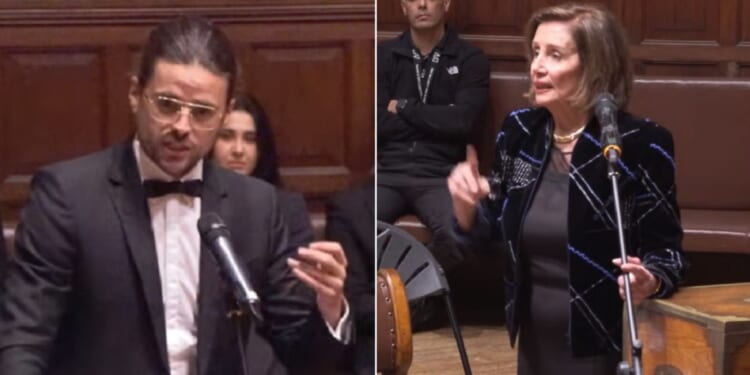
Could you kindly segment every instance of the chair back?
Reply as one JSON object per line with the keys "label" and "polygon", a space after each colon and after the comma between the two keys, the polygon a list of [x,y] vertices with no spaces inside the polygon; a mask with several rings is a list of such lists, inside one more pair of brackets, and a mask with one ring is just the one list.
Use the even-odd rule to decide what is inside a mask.
{"label": "chair back", "polygon": [[450,290],[443,270],[429,250],[412,236],[403,230],[390,224],[378,221],[377,249],[378,253],[378,268],[392,268],[396,269],[404,283],[409,301],[424,297],[448,292]]}

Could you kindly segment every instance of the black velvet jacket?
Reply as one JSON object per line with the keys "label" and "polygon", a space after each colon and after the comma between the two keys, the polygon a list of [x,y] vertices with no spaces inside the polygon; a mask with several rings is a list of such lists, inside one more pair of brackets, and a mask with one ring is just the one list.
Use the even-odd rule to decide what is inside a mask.
{"label": "black velvet jacket", "polygon": [[[568,256],[570,303],[570,340],[574,356],[586,356],[621,350],[622,336],[622,301],[619,296],[617,282],[619,271],[611,262],[619,253],[611,184],[607,176],[607,161],[601,156],[600,125],[592,118],[574,149],[571,160],[568,219]],[[686,267],[681,246],[682,232],[679,209],[676,203],[674,148],[670,131],[650,121],[636,118],[625,112],[619,112],[618,121],[622,139],[619,186],[628,254],[640,257],[646,267],[663,282],[655,297],[666,297],[675,291]],[[472,233],[457,233],[463,241],[476,245],[492,240],[498,240],[505,255],[505,275],[506,319],[512,346],[523,323],[523,307],[528,279],[524,269],[525,253],[520,244],[523,223],[550,153],[553,128],[551,115],[545,108],[516,110],[507,116],[497,137],[490,182],[492,194],[480,204]]]}

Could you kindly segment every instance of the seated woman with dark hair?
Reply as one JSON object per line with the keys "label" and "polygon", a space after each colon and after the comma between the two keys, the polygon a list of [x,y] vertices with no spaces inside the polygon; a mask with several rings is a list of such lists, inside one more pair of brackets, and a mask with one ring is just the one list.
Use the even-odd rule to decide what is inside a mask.
{"label": "seated woman with dark hair", "polygon": [[313,231],[304,198],[301,194],[283,190],[279,172],[278,159],[274,140],[267,116],[262,107],[256,99],[242,95],[237,95],[234,99],[232,110],[227,116],[223,125],[219,132],[211,155],[219,165],[237,172],[262,179],[276,186],[282,211],[289,230],[289,239],[292,244],[307,244],[313,240]]}

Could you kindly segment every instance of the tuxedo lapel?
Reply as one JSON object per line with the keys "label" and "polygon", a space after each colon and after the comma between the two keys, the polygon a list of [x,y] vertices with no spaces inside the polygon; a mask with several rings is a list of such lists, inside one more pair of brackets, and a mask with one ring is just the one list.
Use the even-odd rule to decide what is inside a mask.
{"label": "tuxedo lapel", "polygon": [[120,220],[130,254],[137,271],[151,320],[154,336],[159,352],[159,356],[165,369],[168,368],[164,314],[158,263],[155,247],[154,238],[149,210],[134,155],[131,142],[127,142],[115,148],[112,166],[109,173],[109,192]]}
{"label": "tuxedo lapel", "polygon": [[[225,314],[226,294],[222,288],[221,278],[217,264],[212,257],[210,250],[202,242],[200,258],[200,277],[198,297],[198,315],[197,320],[198,342],[197,352],[199,375],[209,375],[210,356],[217,330],[223,320],[228,319]],[[209,212],[214,212],[226,220],[228,212],[226,197],[227,193],[217,175],[215,167],[207,159],[204,163],[204,171],[203,175],[204,187],[201,202],[201,214],[203,215]]]}

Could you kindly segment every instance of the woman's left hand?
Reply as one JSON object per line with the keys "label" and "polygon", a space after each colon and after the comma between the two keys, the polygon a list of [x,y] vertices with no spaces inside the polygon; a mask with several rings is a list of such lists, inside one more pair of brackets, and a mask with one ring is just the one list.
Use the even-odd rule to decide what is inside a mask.
{"label": "woman's left hand", "polygon": [[[646,268],[641,264],[641,260],[637,257],[627,256],[628,263],[623,265],[620,257],[613,259],[613,263],[620,268],[623,273],[629,273],[631,294],[633,301],[636,306],[656,292],[659,285],[659,280]],[[624,275],[620,275],[618,278],[619,292],[622,299],[625,299],[625,294]]]}

